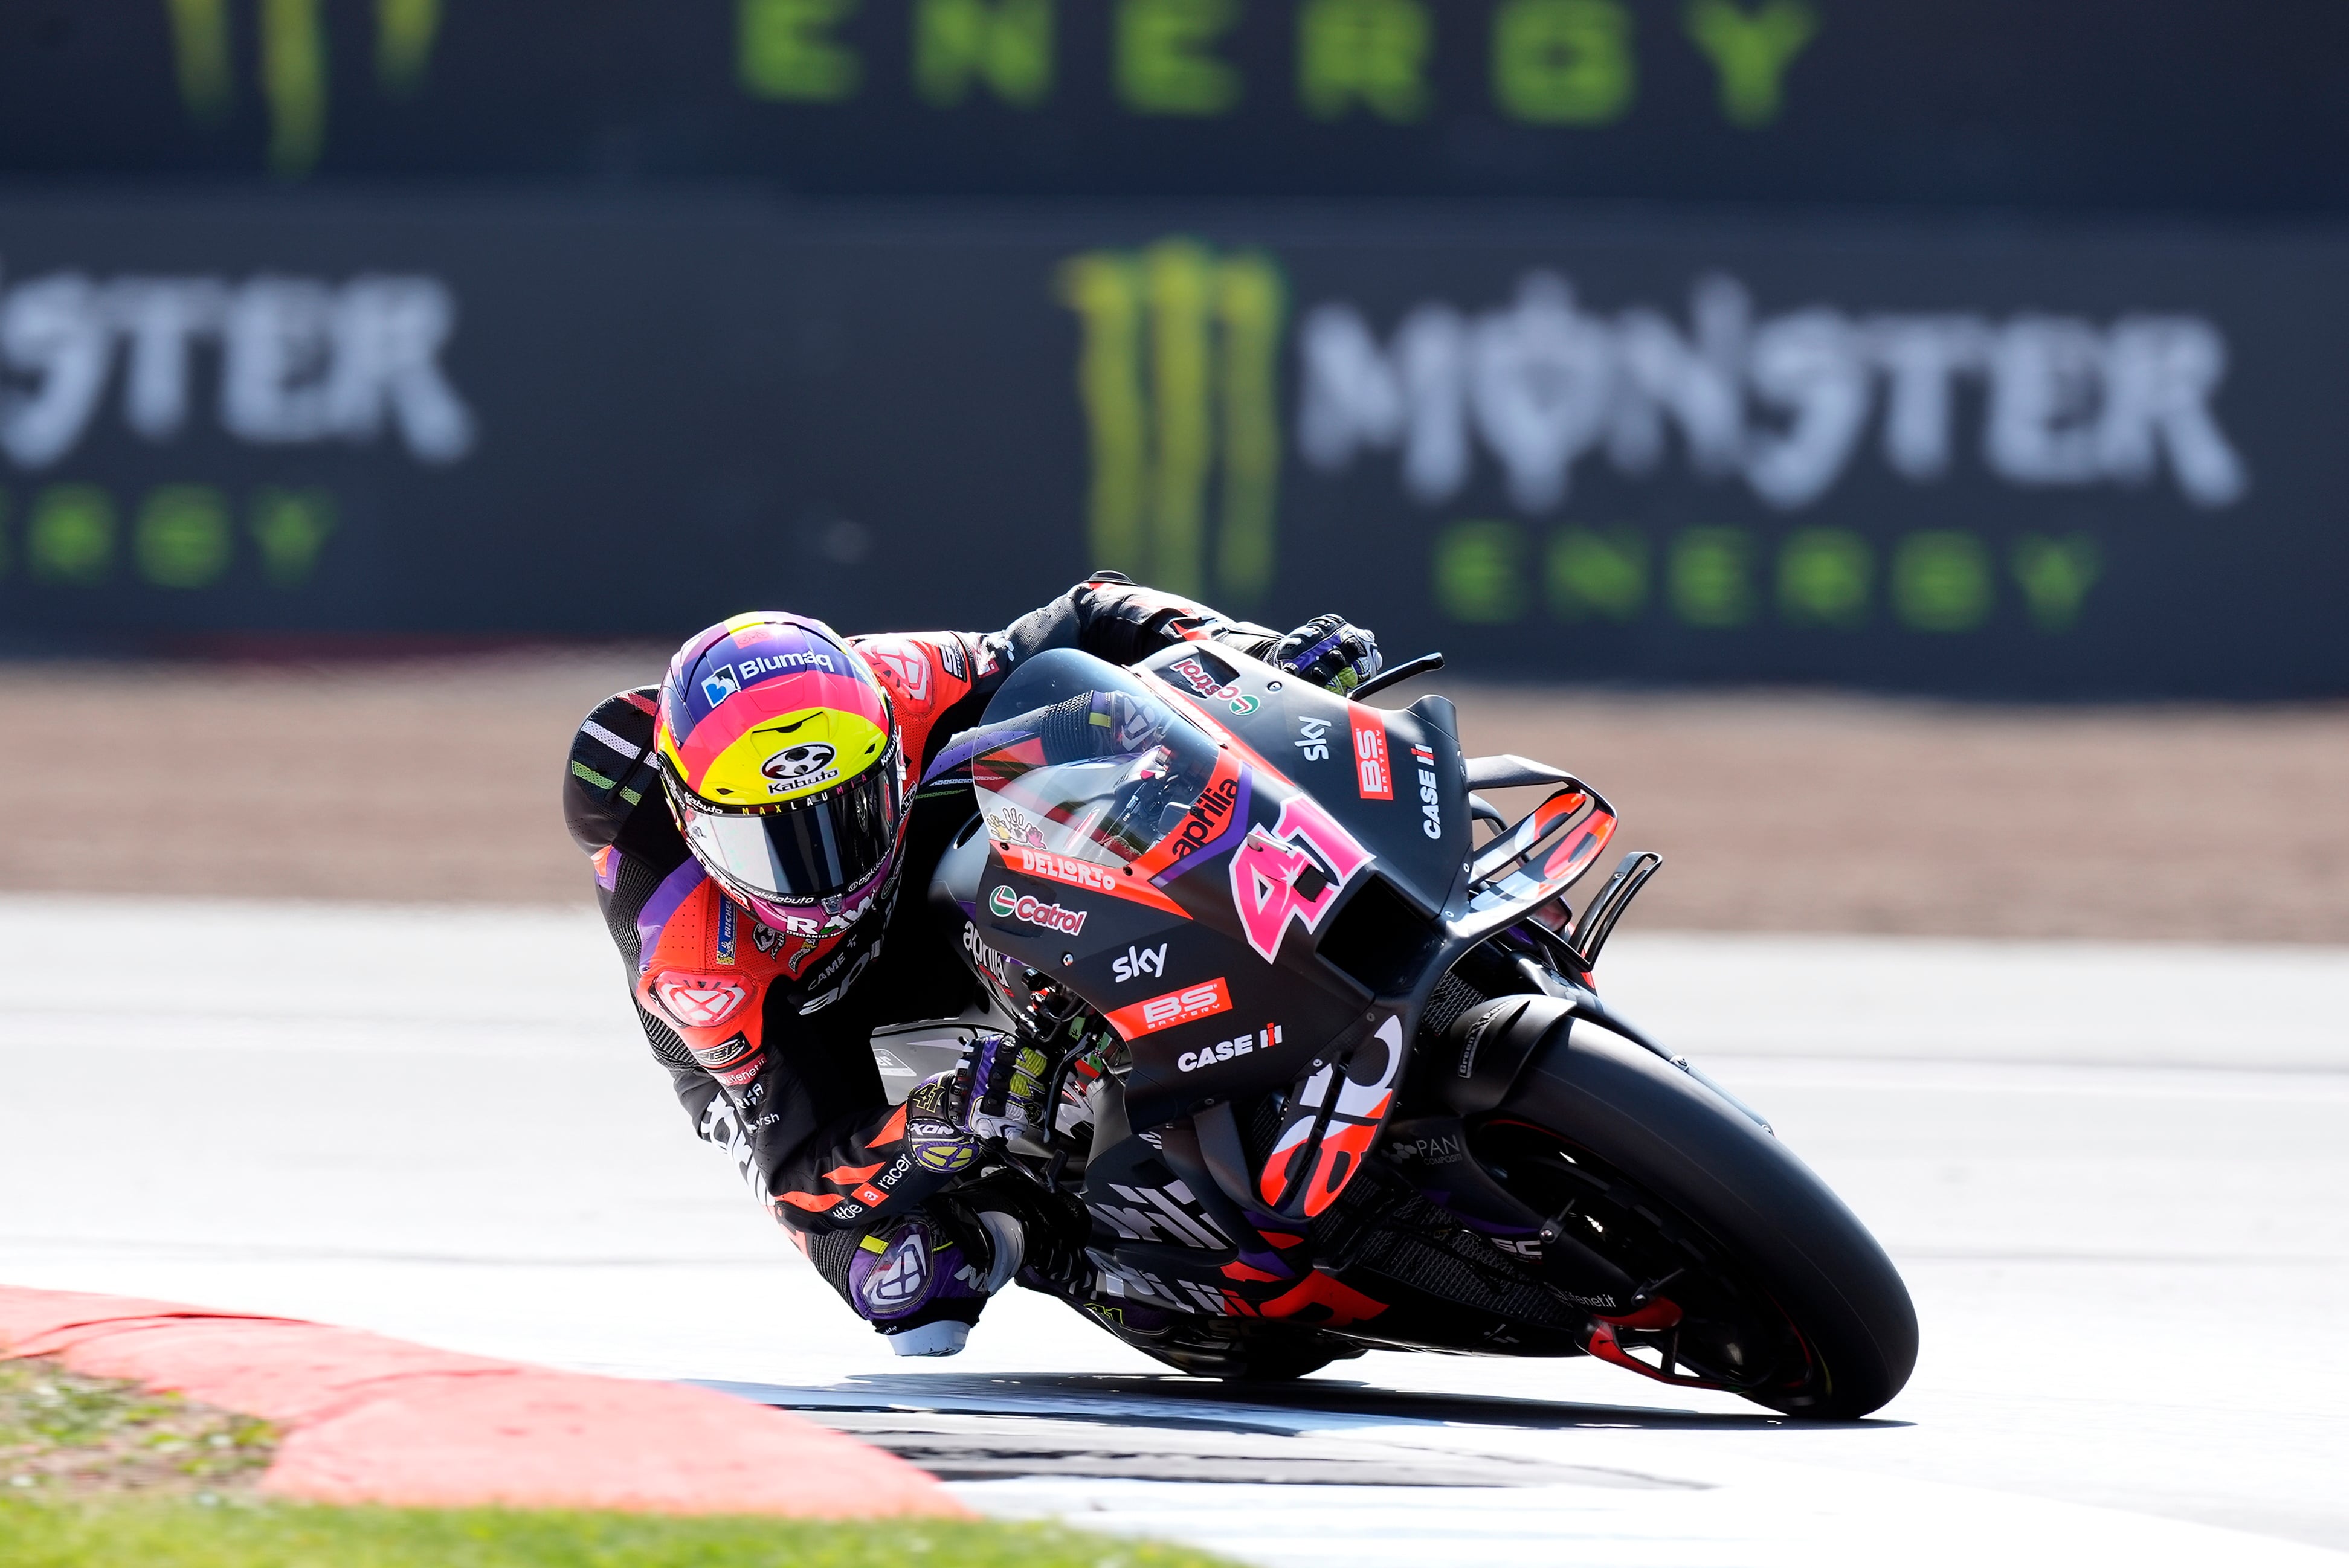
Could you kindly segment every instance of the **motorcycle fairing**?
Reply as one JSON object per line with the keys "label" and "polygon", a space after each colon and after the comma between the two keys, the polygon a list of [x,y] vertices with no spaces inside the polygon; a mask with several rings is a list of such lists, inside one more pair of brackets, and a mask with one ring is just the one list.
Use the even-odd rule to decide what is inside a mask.
{"label": "motorcycle fairing", "polygon": [[[978,797],[990,831],[951,851],[938,885],[972,922],[972,957],[988,950],[1067,985],[1117,1026],[1132,1055],[1123,1099],[1135,1135],[1093,1155],[1083,1181],[1104,1276],[1135,1297],[1195,1311],[1247,1310],[1363,1321],[1386,1306],[1357,1290],[1337,1295],[1305,1261],[1281,1257],[1352,1183],[1393,1106],[1415,1006],[1368,1002],[1361,984],[1318,957],[1318,945],[1373,871],[1432,913],[1466,869],[1467,813],[1456,744],[1413,714],[1354,706],[1252,661],[1187,648],[1153,660],[1177,702],[1169,709],[1204,742],[1168,730],[1177,769],[1199,785],[1178,814],[1168,805],[1154,841],[1141,848],[1112,805],[1099,820],[1054,779],[1043,752],[1009,756]],[[1158,685],[1072,650],[1044,654],[1005,685],[986,715],[990,746],[1024,744],[1043,707],[1123,695],[1154,707],[1165,703]],[[1284,1115],[1268,1158],[1226,1186],[1201,1163],[1186,1112],[1285,1089]],[[1381,799],[1363,793],[1350,758],[1359,717],[1409,769]],[[1310,793],[1264,757],[1294,729],[1330,739]],[[1055,900],[1061,928],[1047,931],[998,909],[1030,896]],[[1164,1169],[1154,1146],[1162,1136],[1185,1191],[1176,1199],[1167,1179],[1128,1179],[1137,1161]],[[1163,965],[1145,985],[1115,966],[1146,948]],[[1076,859],[1090,887],[1040,874]],[[1122,896],[1139,882],[1165,904]],[[967,751],[977,769],[991,767],[984,745]],[[1115,773],[1117,757],[1088,759]]]}
{"label": "motorcycle fairing", "polygon": [[1317,1218],[1336,1200],[1361,1166],[1395,1100],[1394,1088],[1405,1057],[1400,1013],[1366,1017],[1356,1044],[1332,1051],[1330,1058],[1295,1085],[1271,1152],[1258,1175],[1257,1195],[1276,1216],[1295,1220]]}
{"label": "motorcycle fairing", "polygon": [[[1470,836],[1467,796],[1459,748],[1454,737],[1410,710],[1391,710],[1349,700],[1233,652],[1184,647],[1164,650],[1136,665],[1178,698],[1178,707],[1211,735],[1239,751],[1260,775],[1305,790],[1347,832],[1376,857],[1381,873],[1428,913],[1442,910],[1465,871]],[[1393,775],[1385,793],[1365,793],[1357,766],[1356,738],[1375,737]],[[1216,696],[1201,692],[1184,665],[1194,664],[1216,683]]]}

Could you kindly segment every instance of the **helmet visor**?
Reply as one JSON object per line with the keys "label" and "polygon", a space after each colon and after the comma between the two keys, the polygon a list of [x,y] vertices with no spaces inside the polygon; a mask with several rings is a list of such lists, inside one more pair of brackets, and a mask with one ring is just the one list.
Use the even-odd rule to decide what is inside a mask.
{"label": "helmet visor", "polygon": [[863,884],[887,861],[894,848],[900,814],[894,767],[884,764],[813,799],[756,814],[719,812],[681,789],[671,790],[690,848],[714,876],[755,897],[787,903],[803,903],[843,894]]}

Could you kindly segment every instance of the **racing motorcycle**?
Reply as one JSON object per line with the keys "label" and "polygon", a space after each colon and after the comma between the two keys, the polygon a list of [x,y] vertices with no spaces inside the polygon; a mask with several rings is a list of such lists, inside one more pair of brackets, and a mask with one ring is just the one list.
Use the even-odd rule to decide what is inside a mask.
{"label": "racing motorcycle", "polygon": [[[1612,928],[1661,859],[1633,851],[1578,913],[1565,896],[1605,852],[1618,819],[1600,792],[1562,770],[1516,756],[1464,757],[1452,703],[1437,695],[1390,710],[1364,699],[1441,660],[1413,660],[1343,698],[1219,646],[1189,643],[1123,669],[1072,649],[1045,653],[1012,676],[941,761],[974,807],[928,889],[988,1001],[966,1017],[879,1031],[873,1049],[894,1096],[978,1047],[1016,1049],[1018,1070],[990,1115],[1000,1165],[1040,1185],[1085,1230],[1090,1285],[1067,1296],[1121,1339],[1184,1371],[1236,1378],[1291,1378],[1372,1347],[1527,1357],[1590,1356],[1661,1384],[1727,1390],[1793,1417],[1854,1418],[1890,1400],[1912,1370],[1919,1332],[1905,1284],[1868,1231],[1754,1111],[1602,1002],[1592,975]],[[1546,792],[1513,819],[1486,796],[1532,787]]]}

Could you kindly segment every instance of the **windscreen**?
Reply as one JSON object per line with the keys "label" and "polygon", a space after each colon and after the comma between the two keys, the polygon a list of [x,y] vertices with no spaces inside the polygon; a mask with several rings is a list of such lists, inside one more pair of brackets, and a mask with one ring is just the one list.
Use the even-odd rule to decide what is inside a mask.
{"label": "windscreen", "polygon": [[[972,781],[988,833],[998,841],[1112,867],[1131,863],[1179,826],[1216,774],[1218,744],[1123,670],[1081,655],[1054,653],[1022,674],[1039,679],[1008,685],[998,697],[970,762]],[[1052,702],[1000,718],[1005,696],[1052,696],[1070,690],[1079,678],[1094,682]],[[1046,669],[1048,662],[1082,659],[1092,668]]]}

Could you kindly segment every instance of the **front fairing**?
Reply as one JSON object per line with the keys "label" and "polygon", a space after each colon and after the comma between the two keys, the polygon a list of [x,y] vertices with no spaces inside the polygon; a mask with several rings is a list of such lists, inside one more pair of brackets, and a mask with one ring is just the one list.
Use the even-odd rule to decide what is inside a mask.
{"label": "front fairing", "polygon": [[[1002,810],[1010,792],[981,793],[983,830],[949,855],[939,885],[969,923],[969,944],[1062,983],[1104,1016],[1127,1041],[1133,1065],[1125,1088],[1133,1126],[1150,1128],[1205,1105],[1285,1089],[1375,1031],[1409,1005],[1321,954],[1351,901],[1377,880],[1394,888],[1393,913],[1429,930],[1461,874],[1468,839],[1457,751],[1451,737],[1407,714],[1355,705],[1227,651],[1188,644],[1126,670],[1071,649],[1044,654],[1004,684],[985,716],[991,729],[1090,693],[1116,693],[1170,717],[1180,753],[1200,779],[1185,810],[1167,813],[1146,845],[1124,832],[1112,853],[1037,821],[1038,800],[1077,797],[1078,784],[1041,797],[1031,768],[1017,811]],[[1087,758],[1068,779],[1114,774],[1113,758]]]}

